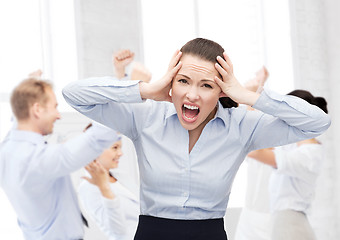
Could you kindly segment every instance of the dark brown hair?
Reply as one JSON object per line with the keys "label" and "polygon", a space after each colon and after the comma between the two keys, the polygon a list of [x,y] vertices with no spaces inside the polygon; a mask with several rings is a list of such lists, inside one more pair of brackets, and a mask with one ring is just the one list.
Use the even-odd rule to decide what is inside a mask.
{"label": "dark brown hair", "polygon": [[326,113],[328,113],[326,100],[322,97],[315,97],[309,92],[305,90],[298,89],[286,94],[289,95],[290,95],[298,97],[303,99],[309,103],[317,106],[321,109]]}
{"label": "dark brown hair", "polygon": [[[183,54],[191,55],[199,57],[204,60],[214,63],[218,62],[217,61],[216,59],[218,55],[219,56],[223,58],[224,49],[217,43],[213,41],[207,39],[201,38],[196,38],[186,43],[180,50]],[[231,98],[227,97],[221,97],[219,100],[223,107],[226,108],[237,107],[238,103],[234,102]]]}

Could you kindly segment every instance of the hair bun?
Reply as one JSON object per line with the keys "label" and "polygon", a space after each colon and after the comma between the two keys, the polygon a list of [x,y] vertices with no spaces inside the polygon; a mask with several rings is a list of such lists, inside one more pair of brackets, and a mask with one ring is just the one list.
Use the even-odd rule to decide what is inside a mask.
{"label": "hair bun", "polygon": [[322,97],[314,97],[313,102],[313,104],[317,106],[323,110],[324,112],[328,113],[327,106],[327,101]]}

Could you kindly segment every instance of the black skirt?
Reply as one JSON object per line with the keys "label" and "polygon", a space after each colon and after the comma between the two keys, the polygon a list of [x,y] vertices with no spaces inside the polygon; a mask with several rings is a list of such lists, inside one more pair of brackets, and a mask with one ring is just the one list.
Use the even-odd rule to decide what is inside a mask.
{"label": "black skirt", "polygon": [[140,215],[138,227],[135,235],[134,240],[227,240],[227,236],[224,227],[224,223],[223,218],[216,219],[198,220],[182,220],[161,218],[150,216]]}

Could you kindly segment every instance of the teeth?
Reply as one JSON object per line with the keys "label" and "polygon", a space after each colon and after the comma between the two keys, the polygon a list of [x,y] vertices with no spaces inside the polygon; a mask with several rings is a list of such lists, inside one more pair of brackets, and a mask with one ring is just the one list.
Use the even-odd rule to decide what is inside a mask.
{"label": "teeth", "polygon": [[184,107],[192,110],[197,109],[199,108],[197,106],[193,106],[185,104],[184,103]]}

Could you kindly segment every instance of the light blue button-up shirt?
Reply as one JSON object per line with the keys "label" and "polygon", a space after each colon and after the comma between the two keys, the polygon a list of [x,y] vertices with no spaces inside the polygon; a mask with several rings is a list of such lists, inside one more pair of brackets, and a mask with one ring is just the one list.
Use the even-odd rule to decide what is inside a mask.
{"label": "light blue button-up shirt", "polygon": [[94,126],[82,135],[63,144],[45,144],[44,139],[42,135],[34,132],[17,130],[12,130],[0,146],[0,185],[4,190],[12,205],[17,215],[19,225],[23,232],[25,239],[32,240],[46,240],[61,239],[66,240],[83,238],[83,225],[77,199],[69,174],[70,173],[84,166],[98,156],[104,149],[112,144],[117,138],[114,131],[105,127]]}
{"label": "light blue button-up shirt", "polygon": [[233,180],[238,169],[248,152],[257,149],[282,145],[318,136],[330,126],[330,118],[321,110],[296,97],[279,95],[269,91],[264,91],[253,107],[262,111],[249,111],[244,107],[225,109],[219,104],[215,117],[207,123],[191,152],[189,154],[189,138],[188,131],[181,126],[175,109],[172,103],[148,100],[143,102],[140,95],[138,81],[119,81],[110,77],[92,78],[79,81],[70,84],[63,89],[64,98],[74,108],[85,115],[128,136],[134,143],[138,157],[141,181],[141,214],[174,219],[201,219],[220,218],[224,216],[227,206]]}

